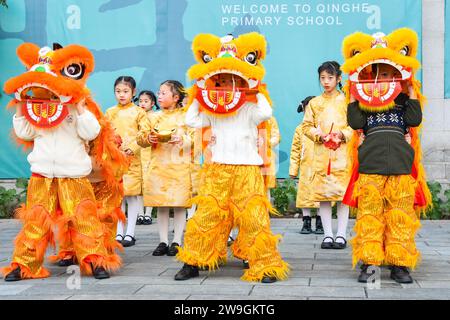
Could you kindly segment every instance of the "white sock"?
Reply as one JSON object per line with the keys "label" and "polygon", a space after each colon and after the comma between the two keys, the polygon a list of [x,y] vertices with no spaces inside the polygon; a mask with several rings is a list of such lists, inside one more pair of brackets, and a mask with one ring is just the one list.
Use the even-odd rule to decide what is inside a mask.
{"label": "white sock", "polygon": [[[118,221],[116,235],[121,235],[122,237],[124,236],[123,231],[124,233],[124,226],[122,222],[120,221]],[[125,209],[125,198],[124,198],[121,204],[121,208],[124,213],[126,212]],[[116,236],[116,240],[122,240],[122,238]]]}
{"label": "white sock", "polygon": [[192,207],[187,209],[188,215],[187,219],[188,219],[192,218],[197,208],[197,205],[195,204],[193,204]]}
{"label": "white sock", "polygon": [[143,196],[137,196],[136,199],[137,197],[138,209],[138,214],[142,215],[144,212],[144,208],[145,210],[143,202]]}
{"label": "white sock", "polygon": [[182,241],[184,229],[186,222],[186,209],[184,208],[174,208],[174,231],[175,229],[173,242],[178,243],[180,246],[182,243]]}
{"label": "white sock", "polygon": [[310,217],[311,215],[311,209],[309,208],[302,208],[303,217]]}
{"label": "white sock", "polygon": [[150,216],[151,217],[152,212],[153,208],[151,207],[145,207],[145,211],[144,215],[146,216]]}
{"label": "white sock", "polygon": [[157,221],[160,239],[160,242],[164,242],[164,243],[168,244],[168,240],[169,220],[169,208],[163,207],[159,207],[157,211]]}
{"label": "white sock", "polygon": [[[343,237],[343,238],[347,239],[346,235],[348,222],[349,218],[349,210],[347,206],[340,202],[337,205],[337,211],[338,225],[337,236]],[[336,241],[336,242],[343,243],[345,241],[340,238],[339,237]]]}
{"label": "white sock", "polygon": [[127,228],[126,235],[129,235],[134,237],[135,232],[136,222],[139,210],[142,210],[139,208],[142,208],[141,203],[139,199],[138,200],[139,196],[128,196],[130,197],[126,197],[128,205],[128,209]]}
{"label": "white sock", "polygon": [[326,237],[330,237],[334,239],[333,235],[332,226],[332,211],[331,202],[321,202],[320,204],[321,218],[324,230],[324,236],[325,242],[332,242],[332,240],[330,239],[325,239]]}

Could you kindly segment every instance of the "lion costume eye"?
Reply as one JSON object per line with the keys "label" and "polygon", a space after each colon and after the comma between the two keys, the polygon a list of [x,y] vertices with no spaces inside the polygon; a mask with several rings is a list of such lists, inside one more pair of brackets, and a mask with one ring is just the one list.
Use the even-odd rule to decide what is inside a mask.
{"label": "lion costume eye", "polygon": [[252,65],[256,65],[257,61],[257,54],[255,52],[251,52],[247,54],[244,59],[245,59],[246,62]]}
{"label": "lion costume eye", "polygon": [[359,54],[361,54],[361,51],[357,49],[353,49],[355,50],[352,50],[351,56],[353,57]]}
{"label": "lion costume eye", "polygon": [[63,76],[77,80],[83,78],[85,68],[83,64],[76,63],[72,63],[67,66],[65,66],[61,73]]}
{"label": "lion costume eye", "polygon": [[403,47],[400,51],[400,54],[405,55],[403,56],[408,56],[410,52],[410,50],[408,46]]}
{"label": "lion costume eye", "polygon": [[212,61],[213,60],[211,56],[209,54],[205,53],[203,53],[202,58],[202,59],[204,63],[208,63]]}
{"label": "lion costume eye", "polygon": [[82,78],[84,76],[85,68],[83,64],[74,63],[67,66],[66,65],[62,71],[61,70],[62,75],[70,78],[78,80]]}

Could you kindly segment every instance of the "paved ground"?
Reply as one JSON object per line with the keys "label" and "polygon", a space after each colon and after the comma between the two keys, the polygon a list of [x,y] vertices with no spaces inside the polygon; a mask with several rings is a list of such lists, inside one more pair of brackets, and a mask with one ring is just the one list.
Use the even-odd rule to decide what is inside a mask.
{"label": "paved ground", "polygon": [[[0,299],[171,299],[194,300],[211,299],[215,300],[290,299],[302,300],[311,299],[450,299],[450,221],[425,221],[417,238],[418,246],[423,256],[422,264],[413,274],[415,281],[412,285],[400,285],[389,279],[389,271],[384,269],[381,273],[381,289],[372,289],[356,281],[357,271],[351,269],[350,249],[340,251],[319,249],[321,238],[315,235],[302,235],[298,234],[301,224],[301,219],[275,219],[272,223],[273,230],[283,235],[284,239],[280,246],[281,253],[292,268],[291,277],[286,281],[270,284],[248,283],[238,280],[242,273],[242,263],[237,260],[231,260],[228,265],[214,273],[202,272],[199,278],[181,282],[174,281],[173,277],[181,265],[171,257],[153,257],[151,253],[158,243],[157,225],[137,226],[137,246],[126,248],[123,269],[110,279],[98,280],[88,277],[83,277],[78,289],[68,289],[76,286],[72,275],[66,273],[66,268],[48,265],[53,275],[46,279],[29,280],[13,283],[0,282]],[[21,225],[16,220],[0,220],[0,266],[7,265],[12,253],[12,241]],[[354,227],[352,221],[349,227]]]}

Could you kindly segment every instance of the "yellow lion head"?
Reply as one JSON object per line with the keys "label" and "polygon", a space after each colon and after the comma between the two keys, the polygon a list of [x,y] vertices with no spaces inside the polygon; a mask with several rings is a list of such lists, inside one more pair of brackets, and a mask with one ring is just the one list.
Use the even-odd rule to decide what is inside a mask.
{"label": "yellow lion head", "polygon": [[195,37],[192,44],[193,53],[197,63],[188,70],[188,77],[195,82],[190,94],[191,100],[198,98],[203,111],[218,115],[229,115],[234,113],[247,101],[255,101],[255,94],[261,92],[268,96],[262,81],[265,74],[265,70],[261,62],[266,56],[266,40],[261,34],[254,32],[234,38],[230,35],[221,38],[211,34],[200,34]]}
{"label": "yellow lion head", "polygon": [[[415,78],[415,74],[420,67],[420,62],[416,59],[419,41],[416,32],[410,29],[404,28],[395,31],[388,35],[381,33],[370,35],[359,32],[353,34],[344,39],[342,48],[345,61],[341,68],[343,72],[349,75],[348,89],[360,103],[360,107],[369,112],[376,112],[385,111],[391,108],[395,105],[394,100],[405,88],[404,84],[408,82],[412,83],[419,96],[420,96],[420,84]],[[385,69],[390,68],[391,76],[387,79],[383,77],[380,71]]]}

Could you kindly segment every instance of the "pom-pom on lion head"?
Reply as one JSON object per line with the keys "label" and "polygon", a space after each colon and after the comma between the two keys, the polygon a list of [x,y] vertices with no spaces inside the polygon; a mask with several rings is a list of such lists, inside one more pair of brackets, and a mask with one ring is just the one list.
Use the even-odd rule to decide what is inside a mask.
{"label": "pom-pom on lion head", "polygon": [[188,77],[196,81],[191,91],[191,99],[197,98],[200,103],[202,110],[217,115],[229,115],[234,113],[247,101],[253,101],[256,93],[261,92],[265,93],[265,86],[261,84],[266,71],[261,62],[266,56],[266,40],[261,34],[255,32],[241,35],[236,38],[230,35],[221,38],[210,34],[201,34],[195,37],[192,44],[192,49],[197,63],[188,70]]}
{"label": "pom-pom on lion head", "polygon": [[341,68],[343,72],[349,74],[349,84],[348,89],[360,103],[360,107],[366,111],[371,112],[379,112],[388,110],[395,106],[394,100],[405,88],[404,84],[410,82],[412,83],[418,94],[420,94],[420,84],[415,78],[415,73],[420,67],[420,63],[417,59],[418,43],[418,36],[413,30],[405,28],[397,30],[386,36],[382,33],[378,33],[370,35],[359,32],[353,34],[344,39],[343,44],[343,53],[345,61]]}

